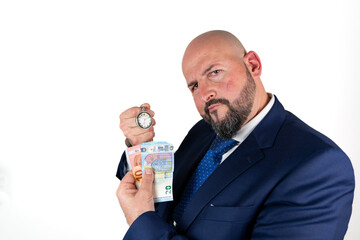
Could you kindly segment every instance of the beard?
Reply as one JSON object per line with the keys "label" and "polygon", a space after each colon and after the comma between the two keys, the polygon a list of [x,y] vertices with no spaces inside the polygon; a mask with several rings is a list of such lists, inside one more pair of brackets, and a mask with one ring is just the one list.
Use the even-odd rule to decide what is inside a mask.
{"label": "beard", "polygon": [[[241,91],[238,98],[234,100],[234,101],[231,105],[228,99],[222,98],[216,99],[212,99],[208,102],[206,104],[204,108],[205,114],[202,116],[205,121],[212,126],[213,130],[223,139],[231,139],[240,130],[242,126],[246,121],[251,112],[255,96],[256,90],[255,82],[245,65],[246,70],[247,81],[244,87]],[[214,110],[211,114],[217,119],[216,123],[211,116],[208,110],[209,106],[217,103],[224,104],[229,108],[223,120],[219,121],[217,110]]]}

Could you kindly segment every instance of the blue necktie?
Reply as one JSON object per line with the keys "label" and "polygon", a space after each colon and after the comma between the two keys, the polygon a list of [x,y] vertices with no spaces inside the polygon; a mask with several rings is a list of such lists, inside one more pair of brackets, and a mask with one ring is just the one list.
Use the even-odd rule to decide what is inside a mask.
{"label": "blue necktie", "polygon": [[173,215],[173,219],[177,222],[179,221],[187,205],[194,194],[211,174],[218,166],[222,158],[222,155],[228,151],[235,146],[238,142],[232,139],[226,140],[223,139],[218,136],[216,137],[207,153],[206,153],[204,157],[200,162],[197,168],[191,178],[187,184],[183,193],[180,201],[174,210]]}

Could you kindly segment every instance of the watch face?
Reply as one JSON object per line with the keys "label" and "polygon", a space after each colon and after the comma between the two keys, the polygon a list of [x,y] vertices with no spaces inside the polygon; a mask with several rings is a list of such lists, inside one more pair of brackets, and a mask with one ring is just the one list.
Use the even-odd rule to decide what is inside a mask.
{"label": "watch face", "polygon": [[136,119],[136,123],[137,121],[138,126],[144,129],[145,129],[149,128],[152,124],[152,119],[149,113],[145,112],[141,112],[137,115]]}

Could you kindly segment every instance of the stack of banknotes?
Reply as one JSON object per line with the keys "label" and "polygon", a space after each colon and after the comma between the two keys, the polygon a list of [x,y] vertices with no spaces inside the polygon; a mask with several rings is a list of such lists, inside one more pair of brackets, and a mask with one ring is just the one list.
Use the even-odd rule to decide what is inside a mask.
{"label": "stack of banknotes", "polygon": [[126,154],[128,166],[130,167],[135,179],[135,183],[138,188],[141,184],[142,178],[142,174],[146,168],[152,168],[154,172],[153,194],[154,198],[154,202],[164,202],[173,200],[172,187],[173,180],[174,160],[174,148],[172,144],[165,142],[148,142],[135,146],[126,149]]}

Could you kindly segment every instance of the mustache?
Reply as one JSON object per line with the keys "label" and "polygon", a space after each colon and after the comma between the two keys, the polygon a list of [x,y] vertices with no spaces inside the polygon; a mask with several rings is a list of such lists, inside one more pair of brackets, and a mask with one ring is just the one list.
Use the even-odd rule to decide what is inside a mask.
{"label": "mustache", "polygon": [[227,105],[230,109],[230,106],[231,108],[229,100],[222,98],[218,98],[220,99],[212,99],[205,104],[204,108],[204,112],[208,115],[209,115],[209,109],[208,109],[210,106],[211,105],[220,103],[221,104]]}

